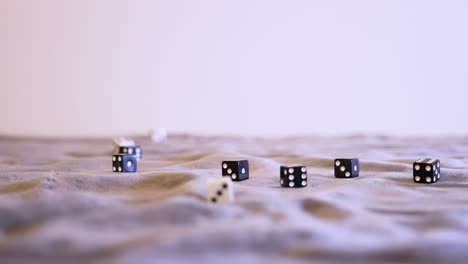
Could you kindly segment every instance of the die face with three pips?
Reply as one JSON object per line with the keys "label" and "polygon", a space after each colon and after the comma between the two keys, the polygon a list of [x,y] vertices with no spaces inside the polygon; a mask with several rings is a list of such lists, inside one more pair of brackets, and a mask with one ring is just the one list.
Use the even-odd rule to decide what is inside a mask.
{"label": "die face with three pips", "polygon": [[223,161],[222,164],[222,176],[226,177],[230,177],[233,181],[241,181],[249,179],[249,164],[247,160],[239,160],[237,161]]}
{"label": "die face with three pips", "polygon": [[441,177],[440,172],[440,162],[438,159],[434,159],[424,158],[425,159],[420,159],[414,162],[413,165],[413,181],[417,183],[422,183],[429,184],[437,182],[440,178]]}
{"label": "die face with three pips", "polygon": [[228,203],[234,201],[234,196],[232,180],[228,177],[220,177],[222,178],[217,178],[209,179],[207,182],[207,200],[213,203]]}
{"label": "die face with three pips", "polygon": [[307,170],[306,166],[281,166],[280,169],[280,186],[288,188],[297,188],[306,187],[308,182],[307,181]]}
{"label": "die face with three pips", "polygon": [[112,168],[113,172],[136,172],[137,170],[137,159],[136,155],[127,155],[117,154],[112,156]]}
{"label": "die face with three pips", "polygon": [[355,158],[351,159],[345,159],[341,158],[339,159],[335,159],[334,162],[334,167],[335,177],[338,178],[351,178],[358,177],[360,168],[359,163],[359,159]]}

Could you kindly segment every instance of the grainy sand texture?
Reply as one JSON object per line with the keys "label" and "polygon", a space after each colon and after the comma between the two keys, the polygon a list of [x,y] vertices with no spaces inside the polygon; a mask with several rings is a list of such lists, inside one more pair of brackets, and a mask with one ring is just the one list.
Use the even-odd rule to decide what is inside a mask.
{"label": "grainy sand texture", "polygon": [[[179,134],[171,136],[167,141],[156,143],[145,137],[133,137],[143,149],[143,160],[139,161],[137,173],[112,173],[111,166],[112,139],[44,139],[0,137],[0,263],[245,263],[339,263],[344,262],[367,263],[409,262],[422,263],[463,263],[468,261],[468,137],[399,137],[358,135],[342,137],[323,137],[319,136],[280,138],[205,137]],[[206,201],[206,180],[213,177],[221,177],[221,160],[248,159],[250,164],[250,180],[234,183],[236,202],[229,204],[213,204]],[[424,156],[441,159],[441,180],[433,185],[415,184],[412,179],[412,162]],[[279,167],[284,164],[301,164],[308,167],[309,187],[296,189],[281,188],[279,184]],[[338,157],[360,158],[360,177],[351,179],[335,179],[333,173],[333,160]]]}

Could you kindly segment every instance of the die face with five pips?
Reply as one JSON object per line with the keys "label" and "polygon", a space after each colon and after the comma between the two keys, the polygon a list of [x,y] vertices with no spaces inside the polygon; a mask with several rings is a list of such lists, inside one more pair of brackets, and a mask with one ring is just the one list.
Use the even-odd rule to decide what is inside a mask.
{"label": "die face with five pips", "polygon": [[339,158],[341,159],[335,159],[334,162],[334,167],[335,177],[338,178],[351,178],[358,177],[360,168],[359,167],[359,159],[355,158],[351,159],[343,159]]}
{"label": "die face with five pips", "polygon": [[429,184],[437,182],[440,178],[441,177],[440,172],[440,162],[438,159],[434,159],[424,158],[425,159],[420,159],[414,162],[413,165],[413,178],[414,182],[419,183],[424,183]]}
{"label": "die face with five pips", "polygon": [[112,168],[113,172],[136,172],[137,170],[137,157],[134,155],[127,155],[117,154],[112,156]]}
{"label": "die face with five pips", "polygon": [[304,166],[281,166],[280,169],[280,184],[282,187],[291,188],[297,188],[306,187],[307,185],[307,168]]}
{"label": "die face with five pips", "polygon": [[241,181],[249,179],[249,164],[247,160],[241,160],[237,161],[223,161],[222,164],[222,176],[229,177],[234,181]]}

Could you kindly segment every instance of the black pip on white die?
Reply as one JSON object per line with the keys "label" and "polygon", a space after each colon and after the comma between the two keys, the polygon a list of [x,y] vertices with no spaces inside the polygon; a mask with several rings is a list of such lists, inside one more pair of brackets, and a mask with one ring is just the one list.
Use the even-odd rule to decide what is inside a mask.
{"label": "black pip on white die", "polygon": [[119,145],[117,154],[123,154],[136,155],[138,160],[140,160],[142,157],[142,150],[140,146],[120,146]]}
{"label": "black pip on white die", "polygon": [[440,161],[437,159],[432,159],[427,158],[423,159],[420,159],[414,162],[413,167],[413,178],[414,182],[419,183],[426,183],[428,184],[437,182],[440,178]]}
{"label": "black pip on white die", "polygon": [[234,181],[241,181],[245,180],[249,178],[249,167],[248,160],[241,160],[239,161],[223,161],[222,164],[222,176],[229,176]]}
{"label": "black pip on white die", "polygon": [[134,155],[129,155],[117,154],[112,156],[112,168],[114,172],[136,172],[137,170],[137,157]]}
{"label": "black pip on white die", "polygon": [[230,178],[226,177],[223,177],[219,178],[210,179],[207,181],[207,185],[208,193],[207,191],[208,199],[208,200],[214,203],[226,203],[234,201],[234,194],[233,190],[232,181]]}
{"label": "black pip on white die", "polygon": [[334,167],[335,177],[338,178],[349,178],[358,177],[359,175],[359,159],[355,158],[353,159],[335,159],[334,163]]}
{"label": "black pip on white die", "polygon": [[295,188],[306,187],[307,185],[307,168],[304,166],[281,166],[280,169],[280,185],[283,187]]}

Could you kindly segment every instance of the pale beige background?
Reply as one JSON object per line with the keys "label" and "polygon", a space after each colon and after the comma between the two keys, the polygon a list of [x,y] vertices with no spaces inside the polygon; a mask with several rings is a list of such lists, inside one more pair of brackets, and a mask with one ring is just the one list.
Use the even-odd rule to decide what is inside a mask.
{"label": "pale beige background", "polygon": [[280,135],[290,133],[337,133],[370,132],[431,134],[468,133],[468,124],[465,120],[468,82],[468,1],[462,1],[172,1],[118,1],[0,0],[0,132],[14,134],[67,135],[99,135],[145,132],[151,127],[165,127],[172,131],[269,135]]}

